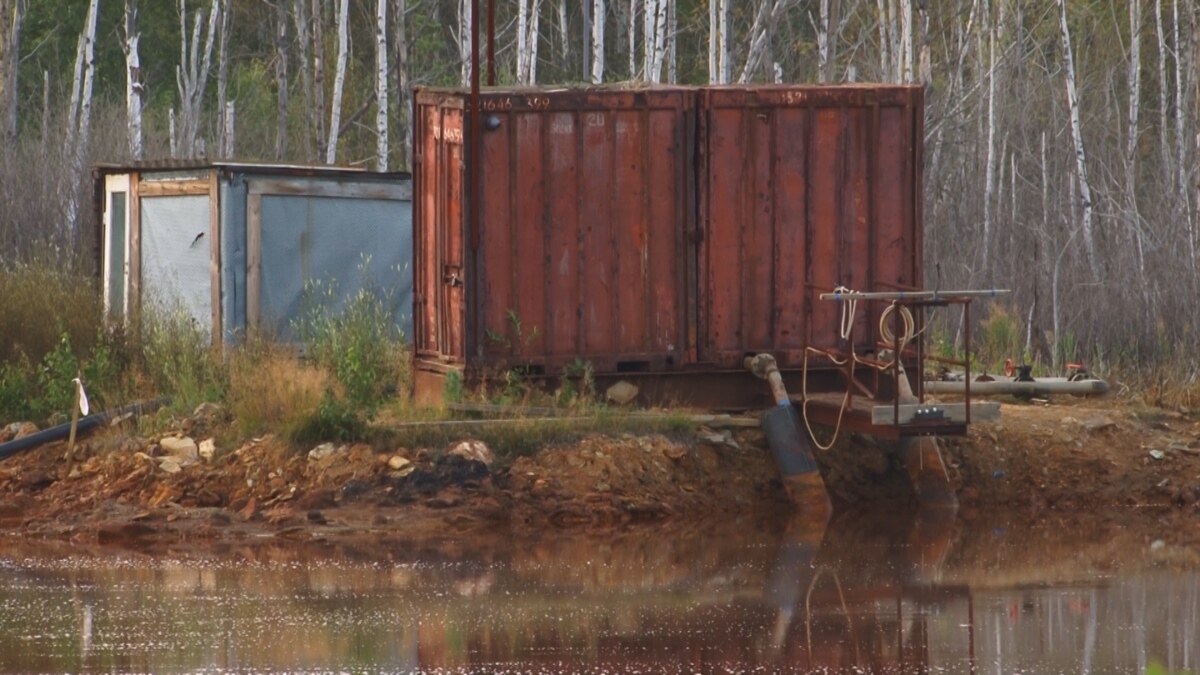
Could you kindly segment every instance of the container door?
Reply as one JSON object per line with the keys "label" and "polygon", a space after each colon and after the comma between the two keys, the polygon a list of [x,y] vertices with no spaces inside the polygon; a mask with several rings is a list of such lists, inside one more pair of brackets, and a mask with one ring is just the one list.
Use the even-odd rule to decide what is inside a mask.
{"label": "container door", "polygon": [[104,229],[102,261],[103,296],[106,315],[110,321],[123,321],[127,314],[130,267],[129,262],[129,196],[130,180],[127,174],[105,176],[105,181],[103,225]]}
{"label": "container door", "polygon": [[443,109],[441,124],[442,142],[440,148],[442,155],[439,172],[446,208],[440,212],[442,219],[438,227],[441,237],[438,243],[439,277],[439,302],[442,310],[439,314],[439,352],[454,362],[461,361],[465,354],[465,289],[467,272],[464,266],[464,248],[466,244],[464,227],[467,215],[467,206],[464,196],[464,171],[465,161],[463,141],[464,114],[462,109]]}
{"label": "container door", "polygon": [[[770,351],[785,366],[800,366],[806,345],[846,348],[839,332],[841,306],[816,296],[839,285],[856,290],[881,290],[920,283],[914,252],[918,246],[919,154],[915,144],[920,91],[912,87],[761,87],[705,89],[701,99],[701,222],[704,229],[700,253],[700,303],[701,361],[737,368],[746,352]],[[854,321],[854,343],[860,353],[875,348],[875,319],[883,307],[863,302]]]}

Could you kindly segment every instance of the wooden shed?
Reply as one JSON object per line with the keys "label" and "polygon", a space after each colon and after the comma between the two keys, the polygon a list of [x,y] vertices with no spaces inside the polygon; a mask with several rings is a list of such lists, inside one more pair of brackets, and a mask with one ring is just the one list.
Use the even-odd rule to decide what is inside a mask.
{"label": "wooden shed", "polygon": [[294,322],[317,289],[332,308],[366,287],[388,298],[400,329],[411,336],[412,268],[411,183],[409,174],[383,174],[343,168],[174,161],[131,165],[103,165],[94,169],[95,191],[100,225],[96,245],[105,303],[110,318],[121,320],[153,302],[184,311],[218,343],[233,341],[249,330],[262,329],[285,341],[293,339]]}

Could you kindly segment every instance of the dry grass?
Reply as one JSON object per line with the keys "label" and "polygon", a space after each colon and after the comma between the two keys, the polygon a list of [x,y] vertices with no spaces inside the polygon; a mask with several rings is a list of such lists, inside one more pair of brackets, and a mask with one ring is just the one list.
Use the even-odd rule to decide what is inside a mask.
{"label": "dry grass", "polygon": [[236,421],[238,434],[245,437],[271,432],[286,435],[293,432],[315,413],[325,393],[335,386],[334,378],[327,370],[299,359],[289,350],[274,345],[260,344],[242,348],[235,353],[229,363],[229,388],[227,396],[229,407]]}
{"label": "dry grass", "polygon": [[102,304],[95,280],[86,276],[60,272],[54,265],[20,265],[0,270],[0,362],[10,362],[24,355],[35,364],[55,349],[64,333],[69,336],[72,346],[81,351],[89,351],[102,333]]}

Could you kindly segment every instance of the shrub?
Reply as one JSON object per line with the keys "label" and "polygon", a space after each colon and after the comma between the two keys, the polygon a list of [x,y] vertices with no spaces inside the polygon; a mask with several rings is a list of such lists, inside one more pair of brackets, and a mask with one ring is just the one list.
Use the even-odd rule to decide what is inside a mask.
{"label": "shrub", "polygon": [[302,361],[292,352],[269,342],[254,342],[240,347],[229,361],[229,387],[227,397],[229,408],[236,421],[238,434],[250,436],[276,430],[287,436],[293,435],[317,412],[326,392],[335,387],[331,375],[323,369]]}
{"label": "shrub", "polygon": [[170,397],[173,410],[189,411],[201,402],[223,400],[228,386],[228,373],[220,354],[219,347],[211,346],[209,333],[204,330],[182,309],[157,307],[144,312],[142,318],[141,344],[142,370],[159,396]]}

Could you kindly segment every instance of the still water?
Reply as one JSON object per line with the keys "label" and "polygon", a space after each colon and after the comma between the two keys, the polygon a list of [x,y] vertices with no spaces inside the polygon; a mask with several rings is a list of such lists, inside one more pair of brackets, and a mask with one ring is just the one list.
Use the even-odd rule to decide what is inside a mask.
{"label": "still water", "polygon": [[799,522],[766,527],[737,524],[635,530],[601,535],[499,533],[485,541],[444,541],[417,545],[374,542],[350,544],[247,543],[213,549],[142,552],[0,542],[0,672],[89,672],[722,673],[726,672],[981,673],[1186,673],[1200,666],[1200,577],[1192,553],[1120,528],[1048,522],[1025,526],[862,516],[841,518],[825,528]]}

